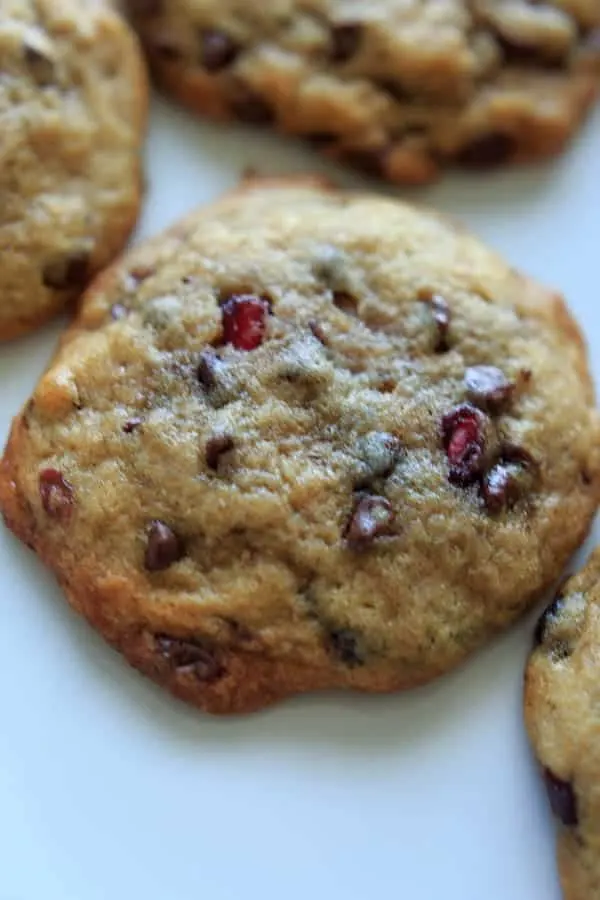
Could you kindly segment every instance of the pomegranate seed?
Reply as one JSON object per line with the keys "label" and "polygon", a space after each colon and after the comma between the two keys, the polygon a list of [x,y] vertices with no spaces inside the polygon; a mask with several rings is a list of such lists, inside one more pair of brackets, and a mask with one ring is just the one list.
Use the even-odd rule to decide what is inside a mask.
{"label": "pomegranate seed", "polygon": [[485,426],[488,418],[471,404],[463,404],[456,407],[442,418],[442,430],[443,442],[450,468],[449,473],[450,482],[463,486],[470,484],[476,481],[481,474],[484,460],[485,444]]}
{"label": "pomegranate seed", "polygon": [[226,300],[222,307],[224,341],[239,350],[248,351],[255,349],[262,344],[266,333],[267,317],[270,310],[268,301],[264,298],[252,295],[233,295]]}

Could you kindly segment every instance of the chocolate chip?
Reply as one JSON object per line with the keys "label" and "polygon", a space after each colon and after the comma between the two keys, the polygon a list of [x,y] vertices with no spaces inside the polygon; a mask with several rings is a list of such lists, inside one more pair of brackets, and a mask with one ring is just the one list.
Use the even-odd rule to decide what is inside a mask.
{"label": "chocolate chip", "polygon": [[129,434],[133,432],[139,428],[143,422],[143,419],[138,417],[134,417],[127,420],[124,424],[122,428],[124,433]]}
{"label": "chocolate chip", "polygon": [[520,486],[522,475],[522,469],[516,465],[500,463],[493,467],[484,477],[481,488],[481,495],[488,512],[496,514],[513,505],[519,498],[521,493]]}
{"label": "chocolate chip", "polygon": [[480,410],[470,404],[466,403],[456,407],[443,417],[441,425],[443,446],[446,451],[449,464],[448,480],[452,483],[464,487],[478,480],[483,470],[486,447],[486,434],[488,419]]}
{"label": "chocolate chip", "polygon": [[201,352],[197,369],[197,373],[198,381],[208,390],[214,389],[217,385],[219,380],[219,371],[222,367],[223,363],[213,351],[208,350]]}
{"label": "chocolate chip", "polygon": [[55,258],[45,265],[42,275],[44,285],[49,288],[60,290],[72,288],[83,288],[90,277],[90,255],[88,251],[80,250]]}
{"label": "chocolate chip", "polygon": [[483,135],[474,139],[460,150],[457,157],[458,164],[467,168],[484,169],[492,168],[504,164],[514,155],[516,148],[516,141],[513,136],[500,132]]}
{"label": "chocolate chip", "polygon": [[578,820],[577,800],[571,783],[563,780],[554,775],[548,768],[544,768],[544,777],[546,788],[552,811],[557,818],[567,827],[577,826]]}
{"label": "chocolate chip", "polygon": [[334,305],[348,315],[356,317],[358,316],[358,307],[359,303],[358,299],[347,291],[337,290],[333,292],[332,299]]}
{"label": "chocolate chip", "polygon": [[168,663],[174,669],[179,672],[190,672],[201,681],[207,683],[214,682],[224,674],[224,670],[217,656],[216,650],[206,642],[198,640],[186,640],[170,637],[166,635],[157,635],[155,639],[157,651]]}
{"label": "chocolate chip", "polygon": [[24,39],[23,46],[23,53],[25,62],[32,76],[38,85],[42,87],[46,87],[54,83],[56,79],[56,66],[51,47],[45,39],[32,34]]}
{"label": "chocolate chip", "polygon": [[350,547],[357,550],[365,549],[377,538],[390,534],[395,517],[393,509],[389,501],[384,497],[373,495],[362,495],[357,499],[350,519],[346,528],[345,537]]}
{"label": "chocolate chip", "polygon": [[361,23],[344,23],[335,25],[331,28],[329,57],[332,62],[337,63],[344,63],[351,59],[357,52],[361,43],[363,35],[363,29]]}
{"label": "chocolate chip", "polygon": [[442,353],[449,351],[449,344],[448,340],[451,321],[452,316],[450,308],[447,302],[441,295],[434,294],[426,299],[430,306],[432,318],[436,329],[436,334],[434,346],[435,353]]}
{"label": "chocolate chip", "polygon": [[182,558],[184,551],[181,540],[169,526],[160,520],[154,520],[150,525],[147,538],[147,543],[145,555],[145,568],[150,571],[158,571],[165,570]]}
{"label": "chocolate chip", "polygon": [[269,105],[264,98],[255,91],[246,85],[238,84],[235,90],[235,95],[231,103],[231,112],[241,121],[249,124],[258,125],[269,125],[273,123],[275,118],[274,110]]}
{"label": "chocolate chip", "polygon": [[356,668],[365,664],[364,642],[361,638],[354,630],[345,628],[331,630],[328,635],[328,645],[331,653],[339,659],[343,663],[350,668]]}
{"label": "chocolate chip", "polygon": [[559,620],[563,613],[565,608],[565,598],[563,593],[560,589],[553,599],[540,616],[536,624],[534,632],[534,647],[538,647],[545,643],[550,630],[557,620]]}
{"label": "chocolate chip", "polygon": [[209,72],[214,73],[230,66],[237,58],[241,51],[240,45],[230,36],[221,30],[209,29],[202,32],[201,37],[201,65]]}
{"label": "chocolate chip", "polygon": [[113,320],[117,321],[123,319],[128,315],[129,311],[125,305],[119,303],[115,303],[110,309],[110,316]]}
{"label": "chocolate chip", "polygon": [[232,435],[225,433],[213,435],[206,443],[205,453],[206,463],[208,467],[215,471],[218,470],[221,456],[233,449],[234,445],[234,439]]}
{"label": "chocolate chip", "polygon": [[467,368],[464,379],[468,399],[476,406],[492,414],[498,414],[505,410],[513,398],[516,386],[515,382],[509,380],[501,370],[494,366],[482,365]]}
{"label": "chocolate chip", "polygon": [[74,502],[74,493],[72,485],[66,480],[60,471],[54,468],[45,468],[39,474],[39,491],[42,505],[46,513],[53,518],[63,521],[67,521],[71,515]]}
{"label": "chocolate chip", "polygon": [[499,459],[483,477],[480,492],[487,510],[492,514],[496,514],[512,506],[532,490],[535,477],[540,467],[529,452],[523,448],[510,444],[504,444],[500,451]]}

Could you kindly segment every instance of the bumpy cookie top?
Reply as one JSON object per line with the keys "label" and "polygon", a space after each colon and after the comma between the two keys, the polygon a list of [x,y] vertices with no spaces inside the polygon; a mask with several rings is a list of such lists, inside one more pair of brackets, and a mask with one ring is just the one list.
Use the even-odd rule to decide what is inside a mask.
{"label": "bumpy cookie top", "polygon": [[560,150],[574,131],[597,90],[600,79],[600,0],[556,0],[536,3],[519,0],[282,0],[254,4],[241,0],[127,0],[148,51],[152,66],[164,85],[186,103],[206,114],[268,124],[305,136],[333,156],[396,181],[424,182],[432,179],[448,163],[480,167],[549,155]]}
{"label": "bumpy cookie top", "polygon": [[562,825],[559,841],[559,866],[566,900],[587,900],[600,895],[600,860],[598,856],[598,843],[600,839],[600,742],[598,727],[598,711],[600,707],[600,550],[596,550],[581,573],[567,581],[539,620],[535,633],[535,646],[528,666],[526,680],[526,719],[535,752],[543,767],[546,785],[552,809]]}
{"label": "bumpy cookie top", "polygon": [[[137,248],[93,285],[75,326],[14,429],[4,463],[0,492],[7,520],[58,572],[72,599],[135,663],[208,709],[251,708],[292,690],[335,685],[387,690],[424,681],[446,670],[514,617],[550,583],[585,532],[598,495],[599,427],[580,337],[561,300],[515,272],[474,239],[435,215],[391,200],[329,191],[318,185],[259,182],[184,220],[167,233]],[[191,678],[189,656],[195,646],[210,661],[210,678]]]}
{"label": "bumpy cookie top", "polygon": [[139,152],[146,107],[146,83],[137,43],[122,20],[103,2],[91,0],[3,0],[0,21],[0,190],[3,205],[0,223],[0,339],[10,337],[43,320],[79,293],[92,275],[121,249],[135,220],[140,196]]}

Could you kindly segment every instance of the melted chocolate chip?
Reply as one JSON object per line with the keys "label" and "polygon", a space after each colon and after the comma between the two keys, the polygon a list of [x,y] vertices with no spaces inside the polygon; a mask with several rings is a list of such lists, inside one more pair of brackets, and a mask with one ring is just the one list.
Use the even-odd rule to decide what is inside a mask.
{"label": "melted chocolate chip", "polygon": [[457,157],[458,164],[467,168],[484,169],[492,168],[504,164],[513,156],[516,149],[516,142],[513,137],[504,133],[498,132],[483,135],[474,139],[461,150]]}
{"label": "melted chocolate chip", "polygon": [[214,682],[224,674],[224,670],[217,656],[215,649],[207,643],[199,640],[186,640],[170,637],[166,635],[157,635],[155,639],[157,651],[168,663],[174,669],[179,672],[191,672],[198,680],[208,683]]}
{"label": "melted chocolate chip", "polygon": [[329,57],[332,62],[337,63],[343,63],[349,61],[357,52],[360,46],[363,35],[363,29],[360,23],[343,23],[335,25],[331,28],[331,36]]}
{"label": "melted chocolate chip", "polygon": [[134,417],[127,420],[122,427],[123,433],[130,434],[139,428],[143,424],[143,419],[139,417]]}
{"label": "melted chocolate chip", "polygon": [[452,316],[450,308],[446,300],[441,295],[435,294],[426,299],[430,306],[432,318],[436,329],[436,335],[434,349],[436,353],[443,353],[449,351],[449,332]]}
{"label": "melted chocolate chip", "polygon": [[467,368],[464,379],[468,399],[476,406],[492,414],[498,414],[505,410],[512,400],[515,392],[516,384],[508,379],[500,369],[494,366],[481,365]]}
{"label": "melted chocolate chip", "polygon": [[225,433],[213,435],[206,443],[205,453],[206,463],[209,468],[215,471],[218,470],[221,456],[233,449],[234,445],[234,439],[232,435]]}
{"label": "melted chocolate chip", "polygon": [[230,36],[221,30],[209,29],[201,33],[201,65],[209,72],[214,73],[226,68],[236,60],[242,50],[239,44]]}
{"label": "melted chocolate chip", "polygon": [[49,516],[58,520],[65,521],[70,518],[74,502],[74,493],[72,485],[66,480],[60,471],[54,468],[45,468],[39,474],[39,492],[43,508]]}
{"label": "melted chocolate chip", "polygon": [[544,771],[544,778],[547,792],[552,811],[557,818],[567,827],[575,827],[578,823],[577,800],[571,783],[563,780],[554,775],[547,767]]}
{"label": "melted chocolate chip", "polygon": [[384,497],[373,495],[363,495],[357,499],[344,536],[352,549],[359,550],[365,549],[379,537],[390,535],[395,516],[390,502]]}
{"label": "melted chocolate chip", "polygon": [[355,668],[365,664],[365,660],[364,643],[360,636],[354,630],[346,628],[335,629],[330,631],[328,637],[328,643],[331,653],[349,668]]}
{"label": "melted chocolate chip", "polygon": [[150,525],[147,538],[147,543],[145,555],[145,568],[150,571],[158,571],[165,570],[183,557],[184,551],[181,540],[169,526],[160,520],[154,520]]}
{"label": "melted chocolate chip", "polygon": [[63,290],[71,288],[83,288],[90,277],[90,256],[88,252],[81,250],[57,258],[48,262],[42,272],[43,282],[46,287],[58,290]]}
{"label": "melted chocolate chip", "polygon": [[485,458],[487,417],[479,410],[470,404],[466,403],[455,408],[443,417],[441,425],[443,445],[446,452],[449,464],[448,480],[452,483],[464,487],[477,481],[482,473]]}

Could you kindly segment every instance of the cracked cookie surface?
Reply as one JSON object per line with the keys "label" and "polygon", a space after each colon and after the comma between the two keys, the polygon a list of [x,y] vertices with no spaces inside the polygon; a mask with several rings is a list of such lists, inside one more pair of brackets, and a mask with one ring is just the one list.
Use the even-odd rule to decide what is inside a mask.
{"label": "cracked cookie surface", "polygon": [[558,864],[565,900],[588,900],[600,896],[600,747],[598,741],[598,710],[600,706],[599,672],[600,668],[600,550],[596,550],[582,571],[568,580],[539,619],[534,635],[534,648],[526,671],[525,716],[532,745],[541,766],[550,805],[558,823]]}
{"label": "cracked cookie surface", "polygon": [[388,692],[427,681],[449,670],[518,616],[551,584],[587,530],[599,493],[600,434],[581,336],[559,297],[511,269],[478,241],[437,215],[390,200],[332,190],[318,180],[252,182],[137,248],[100,276],[87,292],[79,315],[23,412],[15,421],[0,471],[0,502],[7,523],[55,571],[71,603],[138,668],[178,695],[211,712],[250,711],[294,692],[336,687]]}
{"label": "cracked cookie surface", "polygon": [[600,0],[554,0],[548,3],[525,0],[277,0],[256,4],[236,0],[126,0],[159,83],[193,110],[222,120],[236,119],[302,136],[331,156],[372,174],[400,183],[431,182],[449,164],[480,169],[550,156],[560,152],[575,132],[597,93],[600,79]]}
{"label": "cracked cookie surface", "polygon": [[141,194],[140,154],[147,104],[146,74],[136,38],[107,2],[84,0],[3,0],[0,16],[0,190],[3,205],[0,217],[0,339],[9,339],[35,327],[78,296],[95,273],[112,260],[123,247],[136,220]]}

